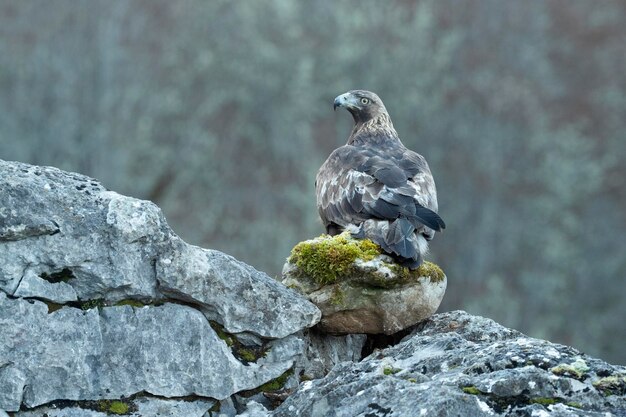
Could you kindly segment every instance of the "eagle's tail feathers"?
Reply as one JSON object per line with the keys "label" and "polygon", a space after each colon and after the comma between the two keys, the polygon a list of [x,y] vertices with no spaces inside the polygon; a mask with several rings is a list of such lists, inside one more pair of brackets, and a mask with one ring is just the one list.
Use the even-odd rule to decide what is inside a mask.
{"label": "eagle's tail feathers", "polygon": [[440,231],[446,227],[445,223],[441,217],[437,213],[432,210],[422,206],[418,206],[416,212],[415,217],[419,222],[428,227],[436,231]]}
{"label": "eagle's tail feathers", "polygon": [[415,229],[409,220],[401,217],[390,223],[385,237],[384,238],[385,242],[393,252],[403,258],[413,258],[416,256],[418,249],[416,239]]}

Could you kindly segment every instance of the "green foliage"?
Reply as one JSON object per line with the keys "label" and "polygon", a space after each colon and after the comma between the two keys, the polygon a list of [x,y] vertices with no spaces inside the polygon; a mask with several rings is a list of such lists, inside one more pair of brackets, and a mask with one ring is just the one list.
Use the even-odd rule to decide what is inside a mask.
{"label": "green foliage", "polygon": [[343,277],[347,277],[354,273],[354,262],[357,258],[367,261],[372,259],[381,253],[379,246],[367,239],[352,239],[349,234],[347,232],[331,237],[325,235],[313,240],[301,242],[293,248],[289,260],[296,265],[301,273],[311,278],[319,284],[323,285],[332,283]]}

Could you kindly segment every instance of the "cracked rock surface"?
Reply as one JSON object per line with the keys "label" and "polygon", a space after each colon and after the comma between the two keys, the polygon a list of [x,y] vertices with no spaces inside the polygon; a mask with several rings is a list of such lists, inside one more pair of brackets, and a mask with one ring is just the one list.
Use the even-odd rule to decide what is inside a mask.
{"label": "cracked rock surface", "polygon": [[[320,312],[313,304],[263,273],[223,253],[185,244],[168,226],[159,208],[153,203],[124,196],[107,190],[95,180],[85,176],[56,169],[0,160],[0,357],[0,411],[47,414],[29,410],[58,400],[87,401],[124,398],[143,392],[149,397],[141,401],[154,403],[157,398],[177,398],[191,396],[206,405],[200,416],[217,400],[225,399],[238,392],[256,388],[279,376],[292,367],[305,348],[300,331],[319,322]],[[241,340],[250,340],[257,344],[245,361],[233,353],[230,346],[213,329],[210,321],[218,322],[222,330]]]}
{"label": "cracked rock surface", "polygon": [[595,358],[584,355],[573,348],[527,337],[519,332],[501,326],[491,320],[457,311],[435,315],[420,325],[399,344],[376,352],[358,363],[343,363],[337,366],[324,378],[303,383],[296,392],[270,415],[277,417],[352,416],[388,417],[411,416],[519,416],[536,417],[559,416],[582,416],[602,417],[626,415],[626,368],[612,365]]}

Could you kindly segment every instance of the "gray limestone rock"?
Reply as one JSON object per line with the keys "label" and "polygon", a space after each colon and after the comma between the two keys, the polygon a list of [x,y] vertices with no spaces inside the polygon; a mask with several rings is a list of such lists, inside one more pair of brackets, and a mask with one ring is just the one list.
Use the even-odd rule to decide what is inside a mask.
{"label": "gray limestone rock", "polygon": [[235,358],[227,346],[215,333],[204,316],[193,308],[176,304],[167,304],[157,307],[132,308],[128,306],[96,308],[85,311],[76,308],[66,307],[49,314],[47,306],[43,302],[8,298],[0,292],[0,321],[4,335],[0,340],[0,363],[4,364],[0,379],[3,394],[0,398],[0,410],[17,411],[21,402],[25,407],[35,407],[58,399],[83,400],[126,397],[142,391],[165,397],[178,397],[192,395],[223,399],[239,391],[252,389],[280,375],[292,366],[302,349],[302,341],[294,336],[274,341],[268,348],[267,355],[256,362],[244,364]]}
{"label": "gray limestone rock", "polygon": [[89,409],[85,409],[77,406],[68,406],[70,407],[55,408],[45,407],[41,407],[31,411],[26,411],[15,413],[15,417],[109,417],[106,413]]}
{"label": "gray limestone rock", "polygon": [[[132,417],[203,417],[215,402],[213,401],[201,399],[189,400],[166,399],[144,396],[132,399],[127,401],[130,411],[126,415]],[[58,405],[52,406],[45,406],[39,407],[33,410],[14,413],[14,417],[105,417],[109,415],[105,412],[87,408],[85,403],[74,403],[66,402],[63,406]]]}
{"label": "gray limestone rock", "polygon": [[[0,161],[0,290],[14,296],[24,278],[32,282],[32,277],[50,276],[65,270],[71,272],[65,282],[72,287],[79,300],[102,298],[114,301],[127,298],[157,299],[154,263],[160,252],[167,249],[172,233],[159,209],[152,203],[123,196],[107,190],[92,178],[47,167],[41,167],[13,162]],[[28,297],[42,298],[59,303],[67,302],[67,291],[56,293],[43,285],[28,285]]]}
{"label": "gray limestone rock", "polygon": [[323,236],[299,243],[294,249],[283,269],[283,284],[301,292],[321,310],[322,316],[317,328],[332,334],[394,334],[431,316],[438,308],[443,298],[448,280],[439,267],[429,262],[424,263],[419,269],[412,271],[397,264],[388,256],[378,253],[379,249],[371,242],[353,238],[346,232],[333,237]]}
{"label": "gray limestone rock", "polygon": [[316,379],[324,377],[334,366],[342,362],[358,362],[361,358],[361,353],[366,340],[366,335],[360,334],[356,334],[340,336],[334,336],[311,329],[306,332],[304,339],[306,346],[303,357],[297,362],[296,369],[297,373],[301,373],[303,379]]}
{"label": "gray limestone rock", "polygon": [[420,325],[397,345],[378,351],[358,363],[345,362],[338,365],[324,378],[306,382],[278,408],[270,414],[275,417],[342,416],[526,416],[537,417],[560,416],[626,416],[626,368],[609,364],[581,353],[572,348],[537,339],[529,338],[518,332],[503,327],[488,319],[472,316],[464,312],[451,312],[435,315]]}
{"label": "gray limestone rock", "polygon": [[[173,233],[157,205],[109,191],[89,177],[56,169],[0,160],[0,319],[2,335],[0,339],[0,409],[15,411],[21,407],[33,407],[57,400],[92,400],[128,396],[142,391],[164,397],[197,396],[224,399],[238,392],[255,388],[290,369],[303,349],[303,340],[291,335],[319,321],[320,311],[304,298],[251,267],[225,254],[188,245]],[[254,344],[265,355],[254,362],[240,361],[214,332],[207,318],[219,323],[241,340]],[[115,307],[116,303],[136,300],[149,305],[143,308]],[[83,311],[76,307],[99,304],[102,308]]]}
{"label": "gray limestone rock", "polygon": [[[0,372],[0,408],[9,411],[55,404],[57,400],[72,401],[89,401],[127,397],[141,392],[171,398],[193,395],[203,407],[209,399],[226,400],[238,392],[254,389],[279,376],[292,367],[304,349],[304,341],[295,334],[319,321],[320,311],[303,297],[253,268],[225,254],[188,245],[173,233],[157,205],[108,191],[92,178],[56,169],[0,160]],[[226,338],[254,346],[244,356],[217,336],[209,320],[223,324],[226,332],[237,333]],[[67,413],[80,413],[80,403],[67,409]],[[115,306],[130,301],[134,306]],[[251,351],[259,354],[250,360]]]}
{"label": "gray limestone rock", "polygon": [[305,301],[298,293],[285,287],[265,274],[218,251],[187,245],[180,241],[178,247],[168,255],[161,256],[156,265],[156,272],[160,291],[167,296],[194,304],[210,318],[219,322],[231,333],[250,332],[266,338],[281,338],[317,323],[320,318],[320,311],[312,304]]}
{"label": "gray limestone rock", "polygon": [[37,275],[31,270],[27,270],[21,280],[13,295],[14,297],[31,298],[39,298],[58,303],[74,302],[78,300],[76,292],[73,287],[65,282],[51,282]]}
{"label": "gray limestone rock", "polygon": [[50,167],[41,167],[0,160],[0,290],[12,296],[42,299],[61,304],[70,301],[100,299],[113,303],[127,298],[147,301],[171,298],[192,303],[211,319],[223,324],[232,333],[249,332],[265,338],[280,338],[314,325],[321,315],[316,307],[293,291],[286,288],[265,274],[225,254],[188,245],[173,233],[158,207],[150,202],[127,197],[107,190],[91,178]]}

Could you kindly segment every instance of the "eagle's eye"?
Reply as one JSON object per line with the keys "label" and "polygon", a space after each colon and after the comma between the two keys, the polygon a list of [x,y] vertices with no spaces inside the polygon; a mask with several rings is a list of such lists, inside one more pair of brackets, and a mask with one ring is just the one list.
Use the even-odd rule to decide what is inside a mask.
{"label": "eagle's eye", "polygon": [[366,98],[361,98],[360,100],[361,104],[366,105],[370,103],[370,100]]}

